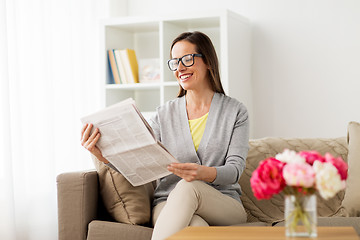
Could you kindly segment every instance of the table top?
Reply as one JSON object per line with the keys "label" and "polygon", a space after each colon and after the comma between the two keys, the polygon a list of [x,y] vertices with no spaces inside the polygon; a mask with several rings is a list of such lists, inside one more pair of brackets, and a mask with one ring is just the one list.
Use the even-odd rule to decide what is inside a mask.
{"label": "table top", "polygon": [[285,227],[263,227],[247,226],[249,227],[241,226],[230,226],[228,227],[188,227],[169,237],[167,240],[216,240],[220,239],[225,240],[241,239],[252,240],[284,240],[289,239],[293,240],[297,239],[302,240],[308,239],[315,240],[320,240],[324,239],[329,240],[358,240],[360,239],[353,227],[317,227],[318,236],[314,238],[294,237],[290,238],[285,236]]}

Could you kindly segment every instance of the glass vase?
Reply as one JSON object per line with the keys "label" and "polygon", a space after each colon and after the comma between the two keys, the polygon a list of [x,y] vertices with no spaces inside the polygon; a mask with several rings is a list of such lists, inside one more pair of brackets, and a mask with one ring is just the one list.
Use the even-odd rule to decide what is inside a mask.
{"label": "glass vase", "polygon": [[315,194],[308,195],[298,194],[292,195],[285,195],[285,235],[288,237],[317,237],[317,217],[316,198]]}

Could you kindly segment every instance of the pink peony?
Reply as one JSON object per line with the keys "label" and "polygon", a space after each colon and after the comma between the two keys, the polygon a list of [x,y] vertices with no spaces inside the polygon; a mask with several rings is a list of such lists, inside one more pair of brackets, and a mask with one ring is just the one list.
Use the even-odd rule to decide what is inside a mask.
{"label": "pink peony", "polygon": [[314,161],[316,161],[325,162],[325,158],[316,151],[302,151],[298,153],[301,157],[305,158],[305,159],[308,164],[313,165]]}
{"label": "pink peony", "polygon": [[341,180],[346,180],[348,175],[348,167],[347,163],[343,161],[341,157],[335,158],[329,153],[326,153],[324,159],[325,157],[325,162],[326,162],[330,163],[335,166],[338,171],[339,174],[341,178]]}
{"label": "pink peony", "polygon": [[261,161],[257,169],[254,171],[250,180],[251,185],[254,195],[258,199],[267,199],[271,198],[273,194],[276,194],[282,191],[285,186],[285,182],[282,176],[282,170],[285,164],[282,162],[274,158],[268,158],[267,160]]}
{"label": "pink peony", "polygon": [[290,186],[309,188],[314,186],[315,180],[315,172],[311,166],[307,163],[289,163],[283,167],[283,176],[287,185]]}

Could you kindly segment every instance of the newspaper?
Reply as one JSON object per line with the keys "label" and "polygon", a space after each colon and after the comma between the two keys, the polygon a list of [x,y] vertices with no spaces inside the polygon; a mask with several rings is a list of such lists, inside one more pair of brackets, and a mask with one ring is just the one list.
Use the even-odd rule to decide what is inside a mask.
{"label": "newspaper", "polygon": [[95,113],[81,119],[82,123],[93,123],[93,129],[98,128],[101,134],[101,136],[96,146],[101,150],[102,154],[133,186],[139,186],[168,175],[172,173],[167,170],[168,165],[173,162],[178,162],[165,148],[161,143],[157,141],[153,132],[150,126],[137,108],[133,99],[129,98],[119,103],[115,104]]}

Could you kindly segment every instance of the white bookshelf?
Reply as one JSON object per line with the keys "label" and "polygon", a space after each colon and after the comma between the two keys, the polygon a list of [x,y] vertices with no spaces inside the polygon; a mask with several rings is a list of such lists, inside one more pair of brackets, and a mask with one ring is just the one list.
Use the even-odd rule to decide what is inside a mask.
{"label": "white bookshelf", "polygon": [[[250,24],[247,19],[228,10],[212,12],[191,15],[187,14],[177,17],[167,17],[163,18],[157,17],[152,18],[146,17],[128,17],[105,19],[101,21],[101,48],[101,91],[103,95],[103,106],[108,106],[132,96],[142,112],[149,114],[155,111],[156,107],[172,99],[176,98],[179,88],[173,73],[167,67],[171,42],[181,33],[187,31],[201,31],[208,35],[212,40],[219,58],[222,83],[226,94],[245,103],[251,115],[252,102],[251,95],[251,39]],[[134,49],[138,60],[144,58],[159,58],[160,64],[160,82],[156,83],[114,84],[109,84],[111,77],[107,56],[107,50],[116,48],[121,49],[127,48]]]}

